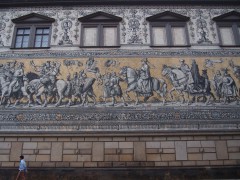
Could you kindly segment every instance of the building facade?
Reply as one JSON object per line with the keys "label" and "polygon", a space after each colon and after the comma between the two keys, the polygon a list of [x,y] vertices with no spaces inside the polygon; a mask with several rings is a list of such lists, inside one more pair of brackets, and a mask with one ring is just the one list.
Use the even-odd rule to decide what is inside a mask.
{"label": "building facade", "polygon": [[0,88],[1,92],[0,121],[0,153],[1,179],[14,177],[14,170],[18,165],[19,156],[23,154],[30,170],[29,179],[97,179],[102,176],[106,179],[127,178],[140,178],[188,179],[221,177],[232,178],[239,178],[240,146],[239,84],[240,76],[240,2],[233,0],[223,1],[209,0],[205,2],[193,0],[123,1],[44,1],[16,1],[0,1]]}

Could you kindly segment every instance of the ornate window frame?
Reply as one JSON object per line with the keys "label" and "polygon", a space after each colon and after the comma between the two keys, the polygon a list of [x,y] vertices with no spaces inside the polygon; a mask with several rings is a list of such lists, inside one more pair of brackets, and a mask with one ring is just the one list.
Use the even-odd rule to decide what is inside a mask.
{"label": "ornate window frame", "polygon": [[[13,36],[12,41],[11,49],[46,49],[50,48],[51,36],[52,23],[56,20],[54,19],[49,17],[34,13],[29,14],[15,19],[12,19],[12,21],[15,25],[14,32]],[[35,47],[36,30],[39,28],[49,28],[48,39],[48,45],[45,47]],[[28,46],[26,47],[16,47],[16,43],[17,31],[20,29],[28,29],[30,30],[28,42]]]}
{"label": "ornate window frame", "polygon": [[[217,30],[219,39],[219,43],[220,47],[240,47],[240,13],[235,11],[232,11],[227,13],[213,18],[217,25]],[[226,27],[233,29],[232,30],[233,36],[235,43],[235,45],[224,45],[222,40],[221,35],[220,29]]]}
{"label": "ornate window frame", "polygon": [[[122,19],[123,18],[119,17],[109,14],[100,11],[80,18],[78,19],[81,23],[81,33],[80,48],[116,48],[120,47],[120,32],[119,23]],[[104,45],[104,38],[103,31],[104,27],[113,27],[117,28],[117,34],[116,41],[117,41],[115,46],[108,46]],[[85,46],[84,43],[84,28],[88,28],[89,27],[93,27],[97,28],[97,37],[96,46]]]}
{"label": "ornate window frame", "polygon": [[[151,41],[150,47],[190,47],[190,43],[188,33],[189,35],[187,28],[187,21],[189,21],[189,17],[188,17],[178,14],[169,11],[165,11],[165,12],[157,14],[153,16],[146,18],[147,21],[149,21],[150,29],[150,43]],[[153,27],[161,27],[165,28],[167,40],[166,45],[156,45],[154,44],[153,35]],[[185,45],[174,45],[172,31],[173,26],[174,27],[180,27],[184,28],[185,37],[185,41],[186,41]]]}

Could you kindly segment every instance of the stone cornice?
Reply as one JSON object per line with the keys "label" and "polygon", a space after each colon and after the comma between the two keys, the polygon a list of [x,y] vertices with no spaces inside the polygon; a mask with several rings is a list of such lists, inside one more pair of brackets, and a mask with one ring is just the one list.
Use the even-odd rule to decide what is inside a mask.
{"label": "stone cornice", "polygon": [[147,5],[151,4],[156,5],[156,4],[161,5],[171,4],[184,5],[240,5],[240,1],[238,0],[204,0],[206,1],[200,0],[139,0],[88,0],[50,0],[52,1],[46,0],[39,1],[35,0],[27,0],[29,1],[21,0],[2,0],[0,3],[1,8],[2,7],[14,7],[18,6],[22,7],[31,6],[53,6],[51,5],[58,6],[63,6],[84,5],[139,5],[139,4],[143,5]]}
{"label": "stone cornice", "polygon": [[0,53],[0,59],[13,58],[66,58],[89,57],[89,56],[100,57],[239,57],[240,53],[239,49],[219,50],[190,50],[188,49],[180,50],[132,50],[112,49],[114,50],[71,50],[73,51],[67,50],[60,50],[26,51],[12,51],[4,52]]}

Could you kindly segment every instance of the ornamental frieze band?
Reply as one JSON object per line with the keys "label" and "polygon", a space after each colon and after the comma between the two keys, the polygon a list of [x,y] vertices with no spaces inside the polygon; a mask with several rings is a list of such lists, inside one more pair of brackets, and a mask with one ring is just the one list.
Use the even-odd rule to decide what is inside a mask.
{"label": "ornamental frieze band", "polygon": [[26,52],[4,52],[0,53],[0,59],[11,58],[20,58],[18,59],[25,58],[27,59],[32,58],[70,58],[87,57],[91,56],[98,57],[107,57],[111,58],[118,57],[143,57],[141,56],[150,57],[187,57],[185,56],[194,57],[221,57],[238,56],[240,55],[240,51],[238,50],[208,50],[186,50],[188,49],[182,50],[124,50],[115,49],[111,50],[89,50],[67,51],[63,51],[65,50],[57,51],[52,50],[50,51],[46,51],[36,52],[32,51]]}
{"label": "ornamental frieze band", "polygon": [[235,106],[228,108],[218,107],[206,108],[190,107],[186,108],[176,107],[146,108],[141,110],[134,108],[121,108],[117,109],[111,108],[105,108],[95,109],[78,108],[68,109],[63,107],[60,111],[56,109],[35,110],[26,108],[25,110],[14,109],[15,111],[4,109],[1,110],[0,117],[0,132],[4,132],[8,131],[13,132],[29,131],[33,132],[50,131],[63,131],[76,133],[77,132],[92,132],[101,130],[102,131],[108,131],[117,132],[133,130],[138,131],[167,131],[171,130],[178,131],[194,130],[195,131],[218,130],[232,130],[239,131],[240,125],[240,120],[239,108]]}

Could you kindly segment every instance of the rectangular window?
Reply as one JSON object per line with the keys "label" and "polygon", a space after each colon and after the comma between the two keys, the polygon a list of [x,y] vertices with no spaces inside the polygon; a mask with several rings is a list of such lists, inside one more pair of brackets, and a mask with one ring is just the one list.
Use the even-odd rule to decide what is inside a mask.
{"label": "rectangular window", "polygon": [[34,43],[35,47],[48,47],[49,45],[49,28],[37,28],[36,31],[35,37],[35,41]]}
{"label": "rectangular window", "polygon": [[152,37],[153,45],[156,46],[162,46],[167,45],[167,41],[166,28],[164,27],[152,27]]}
{"label": "rectangular window", "polygon": [[186,36],[185,29],[184,27],[173,27],[171,28],[172,30],[172,37],[173,45],[176,46],[186,45],[187,44],[186,40]]}
{"label": "rectangular window", "polygon": [[30,28],[21,28],[17,29],[15,44],[15,47],[18,48],[25,48],[29,46],[29,40],[30,32]]}
{"label": "rectangular window", "polygon": [[189,45],[187,31],[184,23],[177,22],[179,23],[171,22],[162,22],[158,23],[154,23],[151,27],[151,42],[152,46],[156,46],[163,47],[168,46],[172,47],[177,46],[175,47],[182,46],[187,46]]}
{"label": "rectangular window", "polygon": [[117,46],[117,28],[115,27],[103,27],[103,46]]}
{"label": "rectangular window", "polygon": [[45,27],[38,25],[31,25],[27,27],[16,27],[16,33],[14,37],[13,38],[13,48],[45,48],[49,47],[50,39],[50,27]]}
{"label": "rectangular window", "polygon": [[86,47],[115,47],[119,45],[119,33],[118,26],[110,24],[97,24],[93,23],[95,24],[84,24],[82,25],[81,42],[81,46]]}
{"label": "rectangular window", "polygon": [[83,46],[97,46],[98,36],[97,38],[98,28],[96,27],[84,27],[83,30]]}
{"label": "rectangular window", "polygon": [[219,28],[222,44],[223,45],[235,45],[235,43],[233,31],[232,27],[220,27],[220,30]]}

